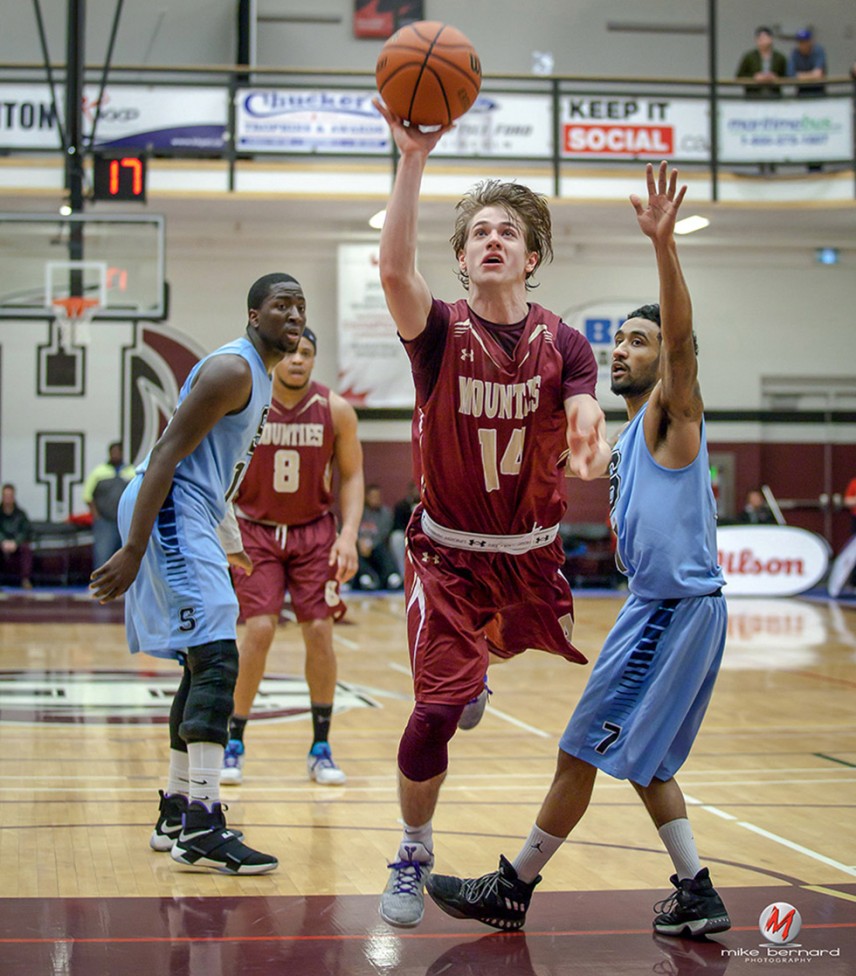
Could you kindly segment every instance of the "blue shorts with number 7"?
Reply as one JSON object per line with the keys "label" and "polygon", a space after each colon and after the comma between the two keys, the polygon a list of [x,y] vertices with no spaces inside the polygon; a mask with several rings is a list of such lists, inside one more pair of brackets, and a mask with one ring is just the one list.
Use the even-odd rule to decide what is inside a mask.
{"label": "blue shorts with number 7", "polygon": [[706,711],[720,665],[726,637],[727,613],[725,599],[720,595],[646,601],[631,595],[621,610],[599,656],[586,687],[559,743],[560,749],[591,764],[614,777],[646,786],[654,779],[667,780],[677,772],[688,755]]}
{"label": "blue shorts with number 7", "polygon": [[[132,654],[141,651],[158,657],[177,658],[188,648],[219,640],[236,640],[238,602],[231,583],[226,556],[217,535],[215,519],[202,500],[196,497],[179,482],[174,483],[157,517],[137,578],[125,595],[125,619],[127,639]],[[122,540],[126,539],[142,478],[139,474],[127,486],[120,501],[118,519]]]}

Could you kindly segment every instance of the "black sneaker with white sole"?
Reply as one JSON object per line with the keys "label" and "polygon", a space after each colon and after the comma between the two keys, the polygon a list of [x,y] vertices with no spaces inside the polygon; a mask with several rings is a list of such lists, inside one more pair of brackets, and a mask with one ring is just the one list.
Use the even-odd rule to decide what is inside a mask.
{"label": "black sneaker with white sole", "polygon": [[219,802],[213,803],[210,809],[202,801],[192,801],[188,805],[182,830],[171,850],[171,857],[180,864],[224,873],[245,875],[266,873],[278,867],[278,859],[271,855],[259,852],[243,844],[238,835],[227,828],[223,808]]}
{"label": "black sneaker with white sole", "polygon": [[521,929],[525,922],[526,913],[535,887],[541,880],[540,874],[530,883],[521,881],[511,863],[501,854],[498,870],[479,878],[469,879],[433,874],[426,881],[426,890],[434,902],[447,914],[453,917],[473,919],[495,928],[508,931]]}
{"label": "black sneaker with white sole", "polygon": [[728,930],[732,925],[723,902],[710,881],[708,868],[702,868],[694,878],[678,880],[677,874],[669,878],[677,891],[654,906],[655,916],[653,923],[654,930],[661,935],[699,937]]}
{"label": "black sneaker with white sole", "polygon": [[150,846],[154,851],[165,852],[171,850],[182,829],[182,818],[187,809],[188,797],[182,794],[166,794],[163,790],[159,790],[160,801],[159,806],[159,816],[150,838]]}

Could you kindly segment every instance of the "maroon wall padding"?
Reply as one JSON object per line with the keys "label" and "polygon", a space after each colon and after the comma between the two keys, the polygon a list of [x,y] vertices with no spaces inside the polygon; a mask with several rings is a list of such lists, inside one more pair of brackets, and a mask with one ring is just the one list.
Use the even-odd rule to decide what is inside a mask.
{"label": "maroon wall padding", "polygon": [[[749,488],[768,483],[777,498],[815,500],[824,492],[843,494],[850,479],[856,476],[856,444],[772,443],[759,442],[746,443],[710,442],[709,451],[731,453],[735,456],[735,499],[742,499]],[[391,507],[404,495],[411,476],[411,451],[409,442],[381,442],[363,441],[365,478],[367,483],[375,482],[381,486],[385,503]],[[604,478],[588,483],[568,478],[568,511],[565,522],[604,522],[608,515],[608,481]],[[825,536],[825,513],[816,508],[795,508],[784,512],[788,523]],[[830,541],[836,553],[841,549],[850,535],[850,514],[841,510],[832,515]]]}

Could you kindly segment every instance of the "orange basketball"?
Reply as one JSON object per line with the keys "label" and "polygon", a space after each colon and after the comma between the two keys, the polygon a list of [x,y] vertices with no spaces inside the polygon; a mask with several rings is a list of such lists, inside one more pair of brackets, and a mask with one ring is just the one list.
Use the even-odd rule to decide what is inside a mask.
{"label": "orange basketball", "polygon": [[376,83],[383,101],[395,114],[413,124],[429,126],[446,125],[461,116],[473,105],[481,86],[481,67],[479,57],[467,37],[455,27],[435,21],[419,21],[401,28],[384,43],[376,65]]}

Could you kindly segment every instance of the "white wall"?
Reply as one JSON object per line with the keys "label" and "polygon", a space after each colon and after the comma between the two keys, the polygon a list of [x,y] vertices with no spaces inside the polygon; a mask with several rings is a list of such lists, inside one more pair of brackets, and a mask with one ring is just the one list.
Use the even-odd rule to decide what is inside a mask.
{"label": "white wall", "polygon": [[[607,30],[609,22],[686,27],[707,26],[708,0],[634,0],[468,0],[425,0],[425,18],[453,23],[468,35],[480,53],[486,74],[530,73],[532,51],[552,51],[557,74],[614,75],[649,77],[706,77],[709,71],[707,37],[702,33],[632,32]],[[126,0],[116,43],[114,64],[202,65],[234,63],[236,55],[236,0]],[[373,70],[381,41],[355,39],[352,34],[353,0],[257,0],[260,15],[300,18],[310,22],[259,23],[257,64],[268,66]],[[811,22],[829,57],[831,73],[844,75],[856,57],[856,7],[851,0],[825,0],[808,5],[804,0],[718,0],[719,76],[730,77],[743,51],[753,46],[753,30],[762,23],[788,35]],[[10,1],[5,4],[0,42],[0,62],[40,61],[42,57],[31,3]],[[86,0],[86,49],[88,62],[99,63],[106,51],[116,0]],[[66,0],[41,0],[52,61],[65,61]],[[331,24],[310,21],[324,15],[339,19]],[[786,54],[793,46],[789,39],[778,42]]]}
{"label": "white wall", "polygon": [[[856,279],[851,262],[831,267],[816,265],[812,252],[795,241],[793,248],[765,252],[749,240],[714,249],[688,237],[680,245],[694,302],[697,330],[701,345],[701,376],[707,406],[720,409],[753,409],[761,406],[760,380],[763,375],[852,375],[856,361]],[[276,249],[257,226],[245,225],[208,243],[185,231],[168,234],[169,276],[172,287],[172,323],[210,348],[228,340],[243,323],[244,296],[254,277],[272,270],[284,270],[301,280],[308,300],[310,325],[319,335],[318,376],[325,382],[336,384],[336,241],[308,243],[285,230]],[[559,246],[556,261],[539,275],[542,283],[532,299],[561,312],[588,302],[635,297],[639,303],[657,299],[657,278],[649,245],[641,237],[638,246],[585,246],[579,249]],[[450,246],[438,241],[420,247],[420,267],[437,297],[453,299],[463,294],[455,278]],[[287,213],[287,202],[273,205]],[[453,206],[448,206],[450,232]]]}

